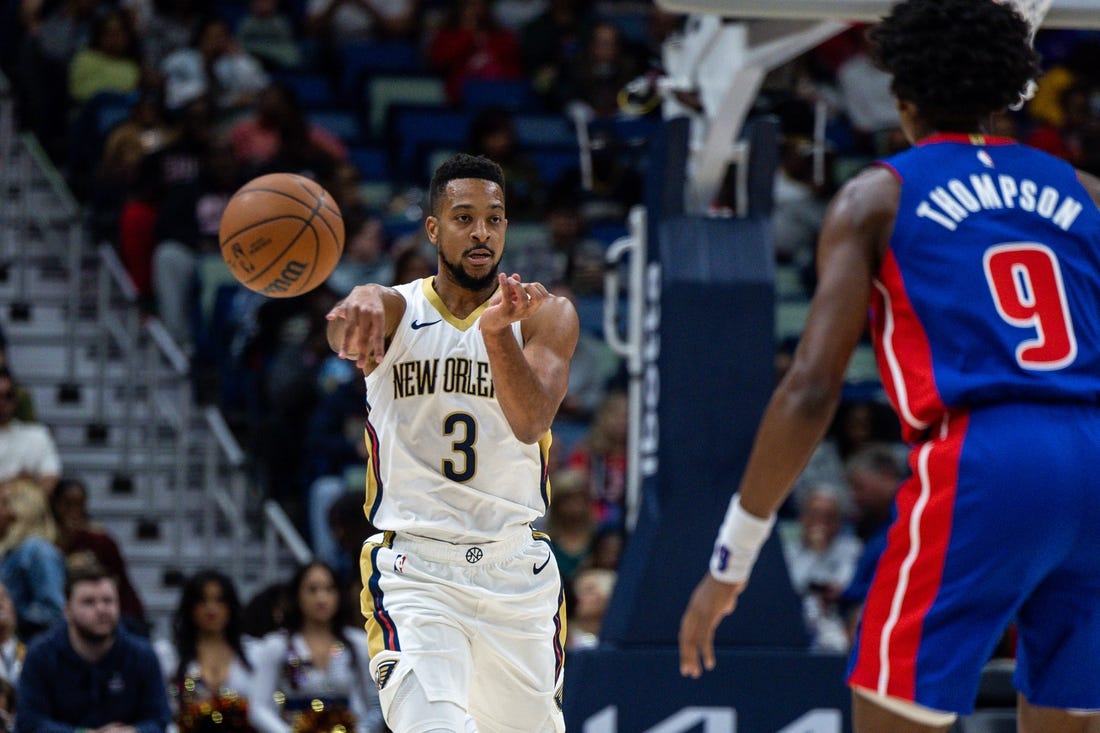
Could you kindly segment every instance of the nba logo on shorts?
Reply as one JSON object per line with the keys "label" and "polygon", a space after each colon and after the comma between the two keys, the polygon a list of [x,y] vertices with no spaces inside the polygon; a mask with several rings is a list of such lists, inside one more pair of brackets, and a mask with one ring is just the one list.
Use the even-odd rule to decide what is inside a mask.
{"label": "nba logo on shorts", "polygon": [[406,560],[407,556],[403,554],[397,554],[395,557],[393,567],[395,572],[403,574]]}

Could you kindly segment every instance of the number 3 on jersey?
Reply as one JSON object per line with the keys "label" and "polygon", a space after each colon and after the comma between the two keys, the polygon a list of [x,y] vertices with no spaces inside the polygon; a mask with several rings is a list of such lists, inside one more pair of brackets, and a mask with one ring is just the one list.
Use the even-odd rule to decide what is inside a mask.
{"label": "number 3 on jersey", "polygon": [[1008,323],[1016,327],[1034,330],[1036,336],[1018,343],[1015,353],[1017,363],[1024,369],[1048,371],[1064,368],[1076,359],[1077,345],[1058,259],[1050,248],[1039,243],[1017,242],[996,245],[986,251],[983,260],[985,275],[999,315]]}
{"label": "number 3 on jersey", "polygon": [[446,416],[443,421],[443,435],[456,437],[452,444],[452,450],[463,457],[458,461],[447,458],[442,461],[442,472],[448,479],[458,482],[465,482],[471,479],[476,473],[476,454],[474,447],[477,437],[477,424],[473,416],[467,413],[457,412]]}

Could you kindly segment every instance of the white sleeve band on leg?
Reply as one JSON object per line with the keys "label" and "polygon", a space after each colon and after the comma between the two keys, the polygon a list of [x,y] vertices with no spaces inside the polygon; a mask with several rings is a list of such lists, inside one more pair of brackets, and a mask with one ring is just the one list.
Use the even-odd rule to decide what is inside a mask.
{"label": "white sleeve band on leg", "polygon": [[761,548],[769,535],[776,521],[774,514],[767,518],[760,518],[750,514],[741,507],[738,494],[733,495],[719,531],[710,563],[710,573],[715,579],[727,583],[739,583],[747,580]]}

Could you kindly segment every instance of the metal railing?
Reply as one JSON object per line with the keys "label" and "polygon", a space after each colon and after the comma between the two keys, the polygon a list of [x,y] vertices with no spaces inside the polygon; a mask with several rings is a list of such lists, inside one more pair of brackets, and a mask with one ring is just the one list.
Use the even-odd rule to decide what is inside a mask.
{"label": "metal railing", "polygon": [[169,552],[178,561],[185,561],[187,545],[228,551],[227,570],[240,585],[246,581],[245,547],[253,540],[264,554],[261,584],[280,577],[279,559],[285,549],[298,561],[307,561],[312,553],[286,514],[274,501],[262,503],[262,511],[246,512],[248,506],[260,506],[261,497],[249,481],[248,460],[216,406],[197,410],[193,401],[189,361],[158,319],[142,317],[138,304],[138,293],[113,247],[107,243],[89,251],[83,213],[65,182],[32,135],[17,133],[9,82],[0,73],[0,265],[8,269],[13,319],[43,303],[32,282],[34,268],[45,264],[64,280],[64,290],[55,297],[65,320],[62,328],[42,337],[63,345],[63,386],[78,386],[77,359],[85,348],[93,353],[92,377],[78,387],[90,396],[89,421],[118,436],[111,444],[114,477],[128,479],[140,503],[158,518],[170,520]]}
{"label": "metal railing", "polygon": [[[170,496],[172,555],[185,558],[185,542],[218,548],[228,554],[227,572],[240,584],[245,584],[244,547],[255,536],[265,549],[261,584],[278,578],[280,548],[286,548],[297,561],[309,560],[309,547],[277,504],[265,501],[262,512],[252,516],[244,508],[261,498],[249,481],[247,457],[217,406],[203,407],[200,420],[196,425],[187,358],[158,319],[150,317],[143,321],[138,314],[136,290],[112,246],[105,244],[98,248],[101,262],[97,314],[102,336],[96,350],[100,383],[95,407],[97,419],[106,420],[106,397],[110,392],[107,360],[112,347],[121,353],[126,381],[121,415],[115,418],[122,435],[119,450],[119,468],[132,475],[146,470],[168,476]],[[152,427],[153,435],[135,448],[132,438],[143,425]],[[164,505],[164,501],[147,493],[142,497],[147,506]],[[141,492],[159,490],[152,481],[143,481]],[[199,488],[198,506],[188,500],[192,488]],[[144,395],[144,410],[138,410],[137,395]],[[160,458],[168,455],[167,466]]]}

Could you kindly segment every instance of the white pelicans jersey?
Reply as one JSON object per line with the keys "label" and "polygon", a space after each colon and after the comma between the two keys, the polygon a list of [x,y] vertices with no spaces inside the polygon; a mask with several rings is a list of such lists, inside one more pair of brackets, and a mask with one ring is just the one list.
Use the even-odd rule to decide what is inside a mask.
{"label": "white pelicans jersey", "polygon": [[[536,445],[524,444],[515,437],[497,401],[488,356],[478,322],[486,303],[462,320],[452,315],[433,288],[432,277],[395,287],[408,304],[381,362],[366,378],[367,394],[366,442],[369,455],[364,508],[374,527],[457,543],[493,541],[510,528],[530,523],[543,514],[548,506],[547,457],[550,441],[549,431]],[[517,341],[523,345],[519,322],[512,327]]]}

